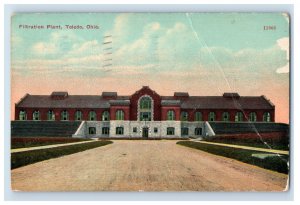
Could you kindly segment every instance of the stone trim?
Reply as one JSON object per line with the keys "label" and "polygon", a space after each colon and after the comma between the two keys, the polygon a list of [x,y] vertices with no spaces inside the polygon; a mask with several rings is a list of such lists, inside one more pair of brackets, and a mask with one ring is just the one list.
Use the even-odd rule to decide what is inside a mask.
{"label": "stone trim", "polygon": [[154,121],[154,101],[152,97],[148,95],[143,95],[138,99],[137,110],[137,121],[140,121],[140,116],[139,118],[140,114],[140,102],[143,97],[149,97],[151,100],[151,121]]}

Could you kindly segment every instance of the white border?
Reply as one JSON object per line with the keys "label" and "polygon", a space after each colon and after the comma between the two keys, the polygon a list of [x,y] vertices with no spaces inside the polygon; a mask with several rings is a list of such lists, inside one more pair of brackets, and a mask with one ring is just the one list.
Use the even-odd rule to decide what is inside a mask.
{"label": "white border", "polygon": [[[4,188],[5,194],[5,200],[46,200],[50,201],[55,200],[80,200],[78,201],[104,200],[184,200],[188,201],[193,200],[212,200],[216,201],[225,200],[273,200],[271,201],[293,200],[294,181],[300,181],[293,177],[296,172],[295,162],[293,151],[299,152],[293,149],[293,144],[299,145],[299,130],[294,130],[292,125],[292,135],[297,136],[292,140],[291,145],[292,152],[291,186],[289,192],[277,193],[206,193],[200,192],[152,193],[136,193],[132,192],[128,193],[116,192],[88,193],[90,192],[80,193],[74,193],[70,192],[64,193],[19,193],[10,191],[9,151],[10,119],[10,81],[9,62],[10,60],[9,39],[10,14],[17,11],[30,12],[57,12],[61,11],[70,12],[105,12],[121,12],[119,11],[127,12],[134,11],[147,12],[154,11],[165,12],[169,11],[173,12],[196,11],[194,12],[208,11],[212,12],[221,11],[225,12],[234,11],[244,12],[257,11],[269,12],[274,11],[288,11],[291,15],[292,20],[291,45],[299,45],[299,41],[293,39],[293,26],[294,24],[299,26],[299,22],[295,24],[296,19],[294,15],[300,17],[293,9],[293,5],[275,5],[277,3],[294,3],[297,1],[270,1],[275,4],[273,5],[261,5],[267,1],[259,0],[246,1],[246,3],[257,3],[257,5],[174,5],[112,5],[115,3],[123,3],[123,1],[119,0],[117,1],[111,1],[109,5],[5,5],[5,11],[4,20],[2,19],[4,23],[5,48],[4,53],[5,64],[4,75],[1,75],[0,82],[4,82],[5,87],[4,92],[1,88],[2,99],[1,97],[1,105],[4,110],[0,108],[1,131],[3,124],[4,152],[5,159],[4,168],[5,184]],[[291,125],[295,124],[294,116],[294,112],[299,113],[299,108],[292,105],[299,105],[299,94],[294,96],[294,88],[299,86],[299,81],[294,82],[294,76],[300,76],[298,70],[291,69],[292,73],[291,79]],[[291,66],[296,68],[299,63],[298,59],[293,60],[294,48],[291,48]],[[210,4],[223,3],[223,1],[210,0],[205,2]],[[5,0],[4,3],[22,3],[25,1],[10,0],[12,1]],[[62,0],[53,0],[52,3],[65,3],[70,1]],[[31,1],[31,3],[49,3],[45,0],[41,0],[38,2]],[[96,3],[96,1],[86,0],[83,3]],[[161,3],[161,1],[154,0],[146,2]],[[183,3],[190,3],[193,1],[187,0]],[[299,29],[294,36],[299,36]],[[178,1],[171,1],[174,3],[178,3]],[[239,3],[237,0],[232,3]]]}

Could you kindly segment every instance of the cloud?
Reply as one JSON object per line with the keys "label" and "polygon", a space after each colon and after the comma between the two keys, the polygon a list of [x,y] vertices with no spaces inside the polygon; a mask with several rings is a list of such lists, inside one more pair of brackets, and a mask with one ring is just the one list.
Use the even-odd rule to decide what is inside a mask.
{"label": "cloud", "polygon": [[130,36],[130,29],[129,31],[130,25],[130,19],[132,16],[132,14],[128,13],[123,13],[118,15],[117,15],[114,21],[114,24],[112,29],[105,32],[104,36],[112,36],[112,39],[115,46],[116,46],[121,43],[126,41]]}
{"label": "cloud", "polygon": [[286,53],[286,60],[287,62],[285,66],[284,64],[284,66],[277,69],[276,72],[280,74],[285,73],[289,73],[289,57],[290,59],[289,54],[289,38],[287,37],[282,38],[277,40],[277,44],[280,48],[280,49]]}
{"label": "cloud", "polygon": [[67,53],[67,56],[73,57],[82,56],[86,56],[100,54],[102,53],[102,48],[101,50],[102,45],[96,40],[91,40],[93,41],[88,41],[81,43],[77,43],[73,45],[71,50]]}
{"label": "cloud", "polygon": [[196,52],[201,48],[194,37],[193,32],[184,24],[180,22],[178,22],[173,25],[173,27],[166,29],[165,34],[166,35],[162,35],[159,39],[158,52],[160,59],[160,61],[166,61],[170,63],[174,62],[175,61],[187,61],[191,62],[196,57],[198,53]]}
{"label": "cloud", "polygon": [[92,70],[96,70],[98,73],[103,71],[102,65],[103,55],[89,55],[91,56],[77,57],[67,57],[56,59],[44,59],[42,58],[38,59],[20,60],[12,62],[12,69],[14,72],[14,74],[25,75],[35,74],[39,75],[47,73],[51,73],[52,74],[65,72],[63,73],[73,72],[74,75],[84,72],[87,74],[93,75]]}
{"label": "cloud", "polygon": [[277,40],[277,44],[282,50],[286,52],[286,57],[288,61],[289,59],[289,38],[287,37],[283,37],[285,38],[281,38]]}
{"label": "cloud", "polygon": [[280,74],[287,73],[289,73],[289,65],[288,64],[282,67],[277,69],[276,72]]}
{"label": "cloud", "polygon": [[33,45],[32,44],[31,52],[32,52],[34,56],[43,57],[51,57],[51,58],[64,56],[73,49],[73,46],[76,45],[81,44],[85,42],[84,39],[83,39],[71,32],[63,31],[57,31],[51,33],[48,40],[46,41],[42,41],[38,42]]}
{"label": "cloud", "polygon": [[152,23],[145,25],[143,29],[142,36],[132,42],[127,42],[119,45],[119,48],[113,53],[114,63],[117,65],[139,65],[152,63],[157,60],[156,59],[155,53],[156,51],[158,38],[159,34],[162,34],[162,30],[160,24],[156,22],[152,22]]}
{"label": "cloud", "polygon": [[[40,72],[41,68],[48,70],[60,72],[63,69],[81,72],[83,70],[92,70],[116,72],[122,74],[127,71],[138,73],[136,70],[133,72],[129,69],[125,69],[120,72],[120,67],[141,69],[147,66],[147,71],[158,72],[189,71],[195,67],[199,68],[196,72],[211,72],[215,75],[222,76],[223,71],[227,75],[231,75],[237,72],[245,72],[257,76],[262,73],[267,72],[274,72],[281,73],[288,72],[289,46],[289,38],[282,38],[277,41],[276,45],[265,49],[260,49],[246,48],[235,51],[227,48],[214,46],[209,46],[199,43],[188,25],[179,21],[170,26],[163,25],[158,22],[154,21],[144,25],[138,33],[141,36],[128,40],[118,38],[118,44],[113,43],[114,49],[109,57],[104,55],[102,42],[95,39],[87,41],[77,36],[71,32],[61,31],[51,33],[49,41],[36,43],[32,48],[36,57],[45,57],[43,61],[39,58],[26,61],[27,68],[33,72]],[[130,14],[121,14],[116,17],[112,30],[105,33],[114,36],[113,33],[119,32],[123,34],[127,33],[124,38],[130,36],[130,32],[128,25]],[[15,63],[15,68],[22,68],[22,63]],[[107,59],[111,60],[108,67],[104,68]],[[86,73],[93,75],[92,71]]]}
{"label": "cloud", "polygon": [[32,50],[34,53],[34,54],[38,55],[43,56],[51,54],[54,54],[58,52],[59,51],[58,48],[55,43],[37,42],[39,43],[34,44],[32,48]]}
{"label": "cloud", "polygon": [[143,75],[149,73],[149,69],[153,68],[154,65],[152,64],[146,64],[148,65],[136,66],[113,66],[110,68],[114,75],[118,75],[120,77],[126,77],[136,75],[136,76]]}
{"label": "cloud", "polygon": [[160,68],[169,70],[182,68],[184,64],[187,66],[194,63],[197,58],[197,54],[198,48],[194,46],[196,42],[192,34],[186,25],[180,22],[176,22],[170,27],[163,27],[160,23],[156,22],[151,22],[143,27],[142,35],[137,39],[131,42],[127,42],[123,44],[113,53],[114,61],[117,65],[131,65],[154,64],[160,66]]}
{"label": "cloud", "polygon": [[127,30],[127,26],[129,22],[129,18],[131,14],[125,13],[121,14],[119,14],[116,18],[114,22],[114,27],[113,31],[114,34],[118,34],[122,33]]}

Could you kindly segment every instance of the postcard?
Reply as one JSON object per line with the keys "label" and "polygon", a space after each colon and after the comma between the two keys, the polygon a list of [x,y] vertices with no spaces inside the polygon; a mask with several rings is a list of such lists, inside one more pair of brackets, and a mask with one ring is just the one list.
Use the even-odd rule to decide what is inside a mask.
{"label": "postcard", "polygon": [[280,192],[289,190],[289,154],[290,134],[289,129],[290,23],[289,13],[228,13],[15,13],[11,19],[11,190],[24,192],[99,191],[164,191],[237,192]]}

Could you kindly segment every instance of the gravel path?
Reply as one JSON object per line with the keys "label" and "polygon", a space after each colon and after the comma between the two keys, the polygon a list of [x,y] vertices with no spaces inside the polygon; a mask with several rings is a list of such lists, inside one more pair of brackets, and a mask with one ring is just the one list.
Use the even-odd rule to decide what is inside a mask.
{"label": "gravel path", "polygon": [[23,191],[280,191],[285,190],[287,182],[287,175],[267,170],[230,159],[213,155],[208,153],[182,146],[176,145],[176,141],[172,140],[153,141],[131,140],[115,140],[113,144],[58,158],[44,161],[16,169],[11,171],[12,181],[12,189]]}

